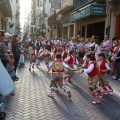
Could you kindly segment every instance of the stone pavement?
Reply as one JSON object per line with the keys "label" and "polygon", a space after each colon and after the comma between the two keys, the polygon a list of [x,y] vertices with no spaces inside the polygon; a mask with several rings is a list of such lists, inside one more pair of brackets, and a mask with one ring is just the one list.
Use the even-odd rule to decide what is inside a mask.
{"label": "stone pavement", "polygon": [[101,103],[97,105],[93,105],[91,95],[88,89],[87,84],[87,79],[85,75],[76,75],[73,77],[74,83],[72,84],[67,83],[67,87],[71,90],[72,96],[70,100],[64,93],[64,92],[59,89],[56,93],[54,99],[48,97],[50,80],[51,80],[51,74],[46,73],[46,68],[43,62],[39,69],[35,68],[35,73],[30,72],[29,73],[28,68],[29,65],[27,61],[25,67],[19,67],[18,69],[18,73],[17,73],[20,78],[18,82],[16,82],[16,85],[15,96],[11,97],[8,102],[6,106],[5,111],[7,115],[5,120],[120,120],[120,97],[114,94],[115,95],[104,95],[104,96]]}

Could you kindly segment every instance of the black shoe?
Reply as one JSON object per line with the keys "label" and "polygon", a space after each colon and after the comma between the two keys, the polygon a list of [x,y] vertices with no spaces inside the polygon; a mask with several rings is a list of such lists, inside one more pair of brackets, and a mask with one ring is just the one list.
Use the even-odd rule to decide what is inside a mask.
{"label": "black shoe", "polygon": [[17,77],[16,75],[16,79],[20,79]]}

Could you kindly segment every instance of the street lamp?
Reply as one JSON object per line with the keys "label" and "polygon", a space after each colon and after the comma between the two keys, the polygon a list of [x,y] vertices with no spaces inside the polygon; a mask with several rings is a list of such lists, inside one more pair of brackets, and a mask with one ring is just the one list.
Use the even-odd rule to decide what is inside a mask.
{"label": "street lamp", "polygon": [[113,14],[116,15],[120,15],[120,0],[106,0],[106,1],[110,6],[113,11]]}

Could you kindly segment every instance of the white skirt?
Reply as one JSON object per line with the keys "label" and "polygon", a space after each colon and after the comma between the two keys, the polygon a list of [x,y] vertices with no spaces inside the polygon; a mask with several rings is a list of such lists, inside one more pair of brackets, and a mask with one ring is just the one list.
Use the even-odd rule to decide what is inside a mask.
{"label": "white skirt", "polygon": [[25,55],[21,54],[20,55],[19,63],[24,63],[24,56]]}
{"label": "white skirt", "polygon": [[3,65],[0,59],[0,94],[3,96],[5,96],[12,92],[15,88],[15,85],[12,80],[9,74]]}

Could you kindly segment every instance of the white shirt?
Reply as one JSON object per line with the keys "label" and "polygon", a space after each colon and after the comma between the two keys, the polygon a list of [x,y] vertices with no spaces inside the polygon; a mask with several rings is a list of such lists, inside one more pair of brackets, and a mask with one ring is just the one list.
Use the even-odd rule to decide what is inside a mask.
{"label": "white shirt", "polygon": [[42,48],[37,52],[40,53],[43,51],[43,48]]}
{"label": "white shirt", "polygon": [[84,69],[84,73],[88,73],[92,72],[92,71],[94,68],[94,64],[90,62],[92,62],[91,60],[89,63],[90,66],[86,69]]}
{"label": "white shirt", "polygon": [[[110,68],[108,64],[109,63],[105,63],[105,65],[106,69],[110,70]],[[99,61],[100,65],[101,65],[103,61]]]}
{"label": "white shirt", "polygon": [[45,41],[41,41],[42,45],[45,45]]}
{"label": "white shirt", "polygon": [[[69,56],[63,61],[68,62],[70,60],[70,56]],[[78,65],[79,63],[77,59],[76,60],[77,61],[73,61],[75,62],[73,63]],[[76,58],[72,56],[74,60]]]}
{"label": "white shirt", "polygon": [[[64,62],[61,63],[63,64],[64,68],[69,68],[69,65],[68,65]],[[54,61],[50,63],[49,66],[49,67],[53,67],[52,66],[54,62]]]}
{"label": "white shirt", "polygon": [[65,52],[64,50],[61,55],[61,57],[63,57]]}
{"label": "white shirt", "polygon": [[74,44],[71,40],[68,44],[69,44],[69,49],[72,50],[74,46]]}

